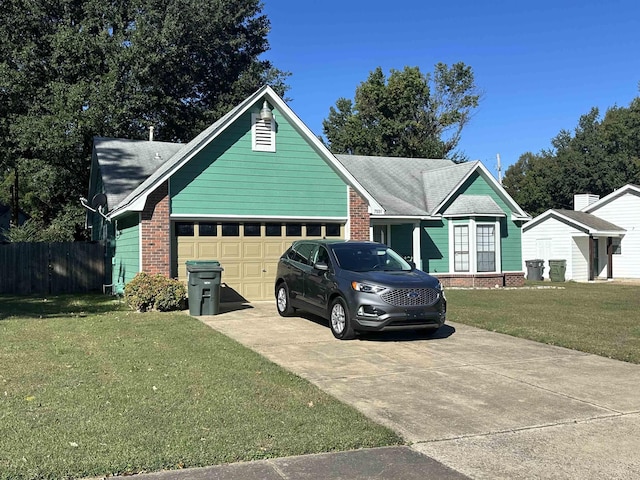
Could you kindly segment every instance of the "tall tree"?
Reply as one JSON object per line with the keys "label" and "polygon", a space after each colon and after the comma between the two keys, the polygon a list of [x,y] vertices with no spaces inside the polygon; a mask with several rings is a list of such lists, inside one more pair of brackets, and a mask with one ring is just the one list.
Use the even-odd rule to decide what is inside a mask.
{"label": "tall tree", "polygon": [[580,117],[578,124],[573,133],[563,130],[552,140],[552,150],[535,155],[529,153],[525,154],[506,171],[503,183],[506,189],[523,208],[533,215],[539,214],[550,208],[573,208],[573,195],[579,193],[592,193],[602,197],[628,183],[640,183],[640,98],[635,98],[628,107],[611,107],[601,121],[598,109],[593,107],[590,112]]}
{"label": "tall tree", "polygon": [[338,99],[335,106],[330,108],[329,115],[323,122],[323,130],[330,149],[335,153],[347,153],[365,155],[386,155],[390,156],[440,158],[448,157],[460,161],[465,160],[464,153],[455,151],[460,139],[462,130],[469,122],[475,109],[479,104],[481,96],[476,86],[472,69],[463,63],[456,63],[450,67],[442,63],[437,63],[432,74],[423,74],[418,67],[406,67],[402,70],[391,70],[388,79],[380,67],[371,72],[367,80],[356,87],[355,102],[345,98]]}
{"label": "tall tree", "polygon": [[[269,83],[282,95],[286,89],[286,75],[261,57],[269,48],[267,37],[270,27],[259,0],[114,0],[106,3],[100,0],[3,0],[0,10],[0,181],[7,182],[18,173],[19,180],[27,175],[38,176],[38,182],[28,180],[20,184],[21,199],[32,199],[21,204],[29,214],[47,226],[57,220],[68,224],[68,218],[82,219],[82,212],[78,205],[78,196],[86,193],[92,139],[95,135],[145,139],[150,125],[154,125],[157,140],[187,141],[264,83]],[[67,237],[74,231],[67,225]],[[30,184],[37,190],[26,190]]]}

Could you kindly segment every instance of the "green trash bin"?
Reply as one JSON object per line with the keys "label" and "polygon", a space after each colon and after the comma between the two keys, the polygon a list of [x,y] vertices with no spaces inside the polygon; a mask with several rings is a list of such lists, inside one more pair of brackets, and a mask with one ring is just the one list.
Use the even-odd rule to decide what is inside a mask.
{"label": "green trash bin", "polygon": [[550,270],[549,274],[551,282],[565,282],[566,260],[560,259],[556,260],[549,260],[549,266]]}
{"label": "green trash bin", "polygon": [[544,260],[540,259],[535,259],[533,260],[527,260],[525,261],[527,268],[527,279],[535,281],[542,281],[543,279],[544,264]]}
{"label": "green trash bin", "polygon": [[186,264],[187,273],[189,313],[193,316],[208,315],[215,315],[219,313],[221,277],[223,269],[218,261],[196,260],[198,261],[187,261]]}

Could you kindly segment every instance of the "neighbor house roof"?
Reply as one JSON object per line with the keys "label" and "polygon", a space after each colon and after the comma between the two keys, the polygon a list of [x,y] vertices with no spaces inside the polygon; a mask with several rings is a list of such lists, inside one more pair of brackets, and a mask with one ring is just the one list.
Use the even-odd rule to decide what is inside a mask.
{"label": "neighbor house roof", "polygon": [[591,213],[603,206],[609,203],[619,197],[627,193],[629,193],[640,196],[640,186],[633,184],[628,184],[616,190],[597,201],[593,203],[582,209],[583,212]]}
{"label": "neighbor house roof", "polygon": [[[456,199],[459,190],[472,173],[477,172],[487,180],[510,208],[514,217],[518,219],[526,219],[530,218],[503,189],[480,162],[476,161],[457,164],[448,159],[432,159],[351,155],[338,154],[337,158],[360,182],[367,191],[371,193],[384,209],[383,217],[415,217],[422,218],[436,216],[452,212],[459,214],[463,211],[472,214],[505,215],[504,211],[488,196],[462,195],[464,199]],[[453,204],[447,205],[451,199]],[[474,201],[480,202],[473,206]]]}
{"label": "neighbor house roof", "polygon": [[[143,211],[147,196],[156,188],[196,155],[242,115],[255,105],[258,100],[266,100],[277,109],[308,142],[311,146],[341,178],[367,200],[373,211],[384,211],[373,196],[343,167],[320,141],[274,91],[271,87],[265,85],[247,98],[209,127],[203,131],[187,144],[178,144],[174,154],[166,161],[159,165],[145,178],[134,186],[139,177],[135,180],[126,180],[122,186],[134,188],[126,192],[122,188],[118,196],[119,202],[109,205],[109,217],[115,217],[129,211]],[[131,155],[130,163],[135,163],[135,155]],[[129,155],[129,151],[123,151],[124,156]]]}
{"label": "neighbor house roof", "polygon": [[535,218],[523,226],[523,232],[527,231],[548,219],[555,219],[580,230],[587,234],[594,235],[621,236],[627,231],[618,226],[589,213],[581,211],[558,209],[550,209]]}

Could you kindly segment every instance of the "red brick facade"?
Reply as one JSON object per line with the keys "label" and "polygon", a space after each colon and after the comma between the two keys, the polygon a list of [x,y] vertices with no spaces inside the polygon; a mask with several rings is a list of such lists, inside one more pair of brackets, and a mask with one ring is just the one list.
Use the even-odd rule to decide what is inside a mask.
{"label": "red brick facade", "polygon": [[168,189],[168,182],[165,182],[148,196],[141,218],[142,260],[142,271],[152,274],[159,273],[170,277],[170,247],[171,241],[170,234],[171,230],[170,225],[170,215]]}
{"label": "red brick facade", "polygon": [[446,287],[474,287],[483,288],[506,287],[520,287],[524,286],[524,272],[509,272],[507,273],[483,274],[468,275],[456,274],[442,274],[438,273],[434,274],[442,283]]}
{"label": "red brick facade", "polygon": [[349,188],[349,205],[350,239],[355,240],[370,240],[370,215],[368,211],[368,204],[359,194],[350,187]]}

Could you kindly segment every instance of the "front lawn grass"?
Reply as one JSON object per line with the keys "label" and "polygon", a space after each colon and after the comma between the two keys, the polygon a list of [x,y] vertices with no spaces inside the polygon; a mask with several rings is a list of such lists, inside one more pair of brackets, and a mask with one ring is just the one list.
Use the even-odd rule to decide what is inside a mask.
{"label": "front lawn grass", "polygon": [[402,440],[388,429],[371,422],[360,413],[198,321],[182,313],[134,313],[108,296],[66,296],[44,299],[0,296],[0,479],[70,478],[112,475],[209,465],[265,458],[396,444]]}
{"label": "front lawn grass", "polygon": [[573,283],[531,282],[526,285],[531,288],[517,289],[463,290],[447,289],[448,309],[448,320],[549,344],[556,345],[634,363],[640,363],[640,285],[628,285],[613,283]]}

